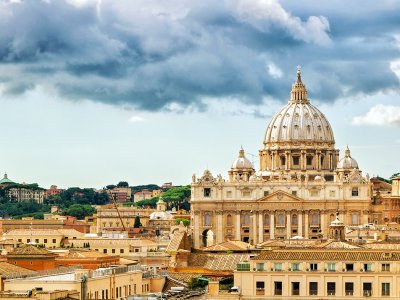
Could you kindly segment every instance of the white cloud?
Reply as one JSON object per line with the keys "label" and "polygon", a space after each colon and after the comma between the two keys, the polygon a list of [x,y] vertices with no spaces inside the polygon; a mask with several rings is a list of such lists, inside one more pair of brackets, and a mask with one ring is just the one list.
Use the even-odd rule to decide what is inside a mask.
{"label": "white cloud", "polygon": [[298,17],[292,15],[283,8],[277,0],[234,0],[233,3],[236,3],[236,12],[242,20],[264,31],[268,31],[272,24],[278,24],[285,29],[296,39],[318,44],[325,45],[329,44],[331,40],[328,34],[330,28],[328,20],[323,16],[310,16],[307,21],[303,21]]}
{"label": "white cloud", "polygon": [[136,123],[145,121],[145,119],[139,116],[132,116],[129,120],[130,123]]}
{"label": "white cloud", "polygon": [[400,106],[394,106],[378,104],[370,109],[364,116],[358,116],[353,118],[352,123],[355,125],[368,125],[393,126],[400,127]]}
{"label": "white cloud", "polygon": [[282,70],[274,64],[272,63],[271,63],[267,66],[269,74],[274,78],[281,78],[283,74]]}
{"label": "white cloud", "polygon": [[393,73],[395,73],[395,74],[400,81],[400,59],[392,61],[390,63],[390,68]]}

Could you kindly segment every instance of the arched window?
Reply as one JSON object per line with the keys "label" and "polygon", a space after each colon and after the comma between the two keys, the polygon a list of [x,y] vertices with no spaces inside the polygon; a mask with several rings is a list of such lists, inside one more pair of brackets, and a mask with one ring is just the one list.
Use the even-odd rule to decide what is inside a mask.
{"label": "arched window", "polygon": [[284,226],[285,222],[284,221],[284,215],[285,214],[282,213],[278,214],[278,226]]}
{"label": "arched window", "polygon": [[353,213],[352,216],[352,225],[358,225],[359,223],[359,218],[358,213]]}
{"label": "arched window", "polygon": [[324,157],[325,156],[321,155],[320,160],[320,165],[322,168],[324,161]]}
{"label": "arched window", "polygon": [[204,225],[206,226],[210,226],[212,225],[211,220],[211,215],[210,213],[206,213],[204,216]]}
{"label": "arched window", "polygon": [[297,226],[298,222],[298,218],[296,214],[295,214],[293,215],[292,216],[292,225]]}
{"label": "arched window", "polygon": [[319,223],[319,217],[318,213],[313,213],[312,218],[312,225],[318,225]]}
{"label": "arched window", "polygon": [[247,213],[246,213],[243,218],[243,224],[245,225],[249,225],[250,223],[250,215]]}
{"label": "arched window", "polygon": [[227,224],[228,226],[232,226],[232,217],[229,213],[229,215],[227,215]]}
{"label": "arched window", "polygon": [[270,215],[268,214],[266,214],[264,219],[265,225],[265,226],[269,226],[270,224]]}

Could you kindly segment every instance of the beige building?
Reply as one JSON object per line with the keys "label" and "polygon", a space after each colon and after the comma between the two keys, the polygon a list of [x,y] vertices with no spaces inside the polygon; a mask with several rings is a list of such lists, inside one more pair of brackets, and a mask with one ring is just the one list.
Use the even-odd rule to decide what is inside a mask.
{"label": "beige building", "polygon": [[135,207],[124,207],[122,206],[118,207],[119,214],[114,207],[108,207],[104,206],[97,209],[97,233],[100,234],[104,229],[111,228],[122,228],[121,218],[123,223],[126,228],[133,227],[134,225],[135,217],[139,215],[142,226],[147,226],[148,224],[150,214],[156,211],[155,209],[142,209]]}
{"label": "beige building", "polygon": [[68,242],[66,241],[72,242],[76,239],[85,235],[77,230],[71,229],[53,229],[55,230],[47,229],[15,229],[7,232],[3,234],[3,239],[13,240],[22,243],[27,244],[31,244],[42,245],[47,248],[52,248],[61,247],[59,246]]}
{"label": "beige building", "polygon": [[13,187],[8,190],[8,194],[9,198],[19,202],[31,200],[33,200],[38,203],[43,203],[44,197],[44,189],[40,188],[19,187]]}
{"label": "beige building", "polygon": [[133,266],[125,266],[102,268],[93,271],[82,269],[78,269],[72,272],[26,278],[9,279],[4,281],[4,290],[11,291],[25,291],[29,290],[45,292],[59,290],[80,291],[80,299],[116,299],[125,298],[128,296],[136,294],[146,294],[151,291],[157,292],[161,290],[165,279],[160,277],[153,277],[142,271],[140,266],[135,265]]}
{"label": "beige building", "polygon": [[234,277],[234,285],[240,287],[242,299],[259,299],[264,296],[270,299],[292,299],[299,296],[309,299],[320,299],[326,297],[333,296],[337,299],[342,299],[372,297],[372,299],[400,299],[400,293],[400,255],[400,251],[354,249],[290,249],[266,251],[247,262],[238,264]]}
{"label": "beige building", "polygon": [[134,194],[134,202],[145,200],[151,200],[149,199],[153,198],[153,192],[145,189],[145,190],[138,192]]}
{"label": "beige building", "polygon": [[335,141],[332,128],[323,113],[310,103],[305,85],[301,82],[301,74],[298,70],[297,81],[293,84],[290,99],[286,105],[278,111],[267,126],[259,156],[259,169],[257,173],[251,161],[246,158],[244,150],[240,149],[238,158],[234,160],[226,180],[220,175],[215,176],[207,169],[199,179],[192,175],[191,198],[193,240],[195,249],[230,240],[239,240],[253,244],[258,244],[269,239],[288,239],[299,236],[308,239],[326,238],[328,225],[335,219],[336,210],[346,225],[357,225],[374,222],[372,218],[371,187],[368,174],[363,176],[356,161],[348,148],[340,159],[339,150],[335,148]]}

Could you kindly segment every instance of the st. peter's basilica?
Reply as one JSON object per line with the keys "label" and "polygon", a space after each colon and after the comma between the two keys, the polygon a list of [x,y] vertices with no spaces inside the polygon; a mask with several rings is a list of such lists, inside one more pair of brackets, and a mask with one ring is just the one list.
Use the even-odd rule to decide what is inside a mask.
{"label": "st. peter's basilica", "polygon": [[326,238],[330,222],[334,220],[338,211],[340,219],[347,225],[354,226],[376,221],[371,213],[371,186],[368,174],[363,176],[356,161],[352,156],[349,149],[345,149],[344,156],[340,158],[339,149],[335,148],[334,134],[330,125],[323,113],[310,103],[306,88],[301,79],[301,73],[298,69],[296,82],[293,84],[288,103],[275,114],[267,127],[259,155],[260,168],[257,172],[250,160],[246,158],[244,149],[240,150],[229,171],[227,181],[220,175],[214,176],[208,169],[198,178],[193,174],[191,188],[192,194],[191,199],[193,242],[194,249],[230,240],[241,240],[254,245],[270,239],[307,238],[305,239]]}

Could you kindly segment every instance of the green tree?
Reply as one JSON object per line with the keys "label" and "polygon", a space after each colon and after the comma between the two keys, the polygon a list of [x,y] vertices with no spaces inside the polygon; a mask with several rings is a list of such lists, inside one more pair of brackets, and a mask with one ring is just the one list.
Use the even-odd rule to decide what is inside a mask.
{"label": "green tree", "polygon": [[190,206],[189,202],[191,194],[191,191],[190,186],[178,186],[180,187],[175,187],[168,190],[162,194],[163,199],[168,203],[169,208],[175,207],[187,210],[190,210]]}
{"label": "green tree", "polygon": [[128,182],[124,181],[120,181],[117,185],[117,187],[123,187],[125,188],[129,187],[129,186]]}
{"label": "green tree", "polygon": [[135,218],[134,224],[134,228],[140,228],[142,225],[140,219],[141,218],[137,215]]}
{"label": "green tree", "polygon": [[176,221],[177,224],[179,225],[182,220],[184,226],[188,226],[190,223],[190,221],[186,219],[182,218],[177,218]]}
{"label": "green tree", "polygon": [[141,200],[136,202],[135,205],[138,207],[148,207],[155,208],[159,198],[158,197],[154,197],[154,198],[147,200]]}
{"label": "green tree", "polygon": [[97,211],[92,206],[85,204],[74,204],[67,208],[63,211],[63,215],[73,216],[77,218],[78,219],[84,219],[85,216],[90,216]]}
{"label": "green tree", "polygon": [[111,190],[117,187],[116,185],[108,185],[107,184],[106,189]]}

